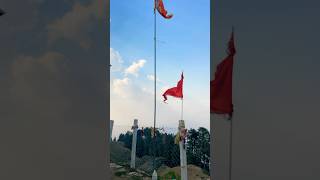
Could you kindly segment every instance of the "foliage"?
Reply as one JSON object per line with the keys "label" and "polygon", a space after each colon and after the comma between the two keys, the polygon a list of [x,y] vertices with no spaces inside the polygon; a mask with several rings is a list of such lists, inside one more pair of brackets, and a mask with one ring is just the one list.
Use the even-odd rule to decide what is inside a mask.
{"label": "foliage", "polygon": [[171,180],[174,179],[179,180],[182,178],[180,176],[175,174],[175,172],[171,171],[170,171],[162,177],[159,177],[159,180]]}
{"label": "foliage", "polygon": [[[150,156],[160,157],[164,158],[163,164],[169,167],[175,167],[180,165],[180,157],[179,146],[174,143],[175,135],[171,134],[163,133],[156,131],[156,139],[152,138],[151,133],[151,128],[145,128],[144,131],[138,129],[137,136],[137,142],[136,151],[137,157]],[[187,156],[188,164],[192,164],[198,166],[207,171],[209,171],[210,149],[210,132],[205,128],[201,127],[197,130],[193,129],[189,129],[186,143],[187,151]],[[131,149],[132,143],[132,132],[128,132],[124,134],[120,134],[118,141],[123,142],[126,148]],[[157,162],[156,167],[161,166]]]}
{"label": "foliage", "polygon": [[188,133],[188,139],[187,156],[188,164],[193,164],[202,168],[208,171],[209,171],[210,153],[210,134],[208,130],[204,128],[200,127],[197,132],[195,129],[191,129]]}

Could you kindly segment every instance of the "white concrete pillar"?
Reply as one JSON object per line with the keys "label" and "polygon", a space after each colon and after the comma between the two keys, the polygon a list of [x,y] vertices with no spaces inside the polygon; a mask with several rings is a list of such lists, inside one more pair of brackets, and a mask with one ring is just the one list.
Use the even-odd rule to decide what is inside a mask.
{"label": "white concrete pillar", "polygon": [[138,124],[138,120],[136,119],[134,119],[134,123],[132,127],[133,133],[132,143],[131,158],[131,162],[130,167],[134,169],[135,167],[136,150],[137,136]]}
{"label": "white concrete pillar", "polygon": [[157,180],[157,175],[156,170],[154,170],[152,176],[152,180]]}
{"label": "white concrete pillar", "polygon": [[213,116],[211,113],[211,125],[209,126],[213,127],[213,134],[210,138],[212,137],[211,143],[210,145],[213,152],[213,158],[211,157],[212,164],[210,167],[210,174],[215,178],[213,179],[224,180],[230,180],[229,174],[230,166],[230,130],[231,130],[230,126],[231,121],[219,116]]}
{"label": "white concrete pillar", "polygon": [[112,134],[114,122],[113,120],[110,120],[110,138],[112,142]]}
{"label": "white concrete pillar", "polygon": [[[179,142],[180,154],[180,158],[181,174],[181,180],[188,180],[187,171],[187,160],[186,151],[186,147],[183,141],[180,140]],[[178,129],[180,133],[180,137],[185,135],[186,131],[185,130],[185,125],[184,120],[179,120],[179,125]]]}

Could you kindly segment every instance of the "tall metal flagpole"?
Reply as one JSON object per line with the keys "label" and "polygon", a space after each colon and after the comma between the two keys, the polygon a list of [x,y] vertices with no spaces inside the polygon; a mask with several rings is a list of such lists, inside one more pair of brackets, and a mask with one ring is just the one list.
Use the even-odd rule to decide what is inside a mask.
{"label": "tall metal flagpole", "polygon": [[154,149],[153,156],[154,154],[153,163],[153,167],[154,171],[156,169],[155,164],[155,146],[156,130],[156,81],[157,77],[156,70],[156,9],[157,3],[156,5],[157,0],[155,0],[154,3],[154,124],[153,130],[154,135],[153,138]]}

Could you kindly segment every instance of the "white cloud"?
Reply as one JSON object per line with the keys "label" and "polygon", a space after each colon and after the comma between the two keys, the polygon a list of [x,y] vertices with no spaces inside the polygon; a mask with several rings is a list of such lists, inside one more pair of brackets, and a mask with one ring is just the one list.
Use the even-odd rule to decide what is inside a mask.
{"label": "white cloud", "polygon": [[129,90],[128,92],[128,90],[130,82],[130,79],[126,77],[122,79],[114,79],[112,83],[112,87],[113,93],[114,93],[123,98],[127,97],[128,95]]}
{"label": "white cloud", "polygon": [[[151,81],[154,81],[155,79],[154,75],[147,75],[147,79]],[[157,78],[157,82],[163,82],[158,78]]]}
{"label": "white cloud", "polygon": [[140,60],[136,61],[138,62],[133,62],[132,65],[131,65],[126,69],[125,70],[125,75],[131,74],[137,77],[138,77],[139,73],[138,75],[139,70],[143,67],[146,62],[146,60],[142,59]]}
{"label": "white cloud", "polygon": [[154,90],[148,89],[150,88],[143,87],[142,90],[143,92],[153,95],[154,94]]}
{"label": "white cloud", "polygon": [[[43,108],[44,111],[56,106],[58,107],[57,112],[64,109],[68,104],[68,98],[63,95],[65,95],[64,86],[66,71],[68,67],[67,64],[68,59],[62,54],[58,52],[49,51],[39,56],[27,56],[23,55],[18,57],[13,61],[11,69],[12,76],[12,92],[14,95],[14,101],[21,102],[30,102],[29,106],[31,107],[35,106],[36,107]],[[50,102],[49,104],[46,102]]]}
{"label": "white cloud", "polygon": [[22,56],[18,57],[16,61],[13,64],[13,75],[16,77],[20,77],[24,78],[27,74],[32,74],[30,73],[36,70],[43,69],[48,73],[53,73],[57,75],[59,75],[60,71],[65,68],[65,63],[66,59],[65,58],[62,54],[55,52],[51,52],[49,51],[39,57],[26,56]]}
{"label": "white cloud", "polygon": [[88,28],[90,28],[90,23],[94,20],[103,17],[103,1],[99,0],[94,0],[90,5],[84,5],[78,2],[74,4],[73,8],[62,17],[56,20],[47,26],[49,39],[49,43],[53,43],[55,40],[62,39],[70,39],[76,41],[78,41],[83,48],[89,48],[91,45],[91,41],[87,34]]}
{"label": "white cloud", "polygon": [[112,66],[111,67],[111,71],[120,71],[122,69],[122,65],[123,61],[121,56],[120,53],[112,48],[110,48],[110,62]]}
{"label": "white cloud", "polygon": [[[155,78],[154,75],[147,75],[147,79],[153,81],[154,81]],[[157,77],[157,79],[158,79],[158,78]]]}

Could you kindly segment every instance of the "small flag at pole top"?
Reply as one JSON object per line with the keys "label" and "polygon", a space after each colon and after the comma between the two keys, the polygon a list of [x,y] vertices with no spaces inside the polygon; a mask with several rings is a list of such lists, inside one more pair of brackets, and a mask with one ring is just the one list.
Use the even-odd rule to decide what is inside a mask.
{"label": "small flag at pole top", "polygon": [[155,10],[156,8],[160,15],[161,14],[164,18],[168,19],[171,19],[173,16],[173,14],[168,13],[165,8],[164,5],[163,1],[161,0],[155,0]]}

